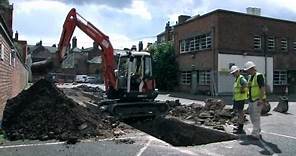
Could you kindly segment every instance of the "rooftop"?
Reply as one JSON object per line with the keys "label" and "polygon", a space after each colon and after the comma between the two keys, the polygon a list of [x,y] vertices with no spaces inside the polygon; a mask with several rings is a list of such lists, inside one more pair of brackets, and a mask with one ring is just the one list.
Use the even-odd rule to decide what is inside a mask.
{"label": "rooftop", "polygon": [[268,17],[260,15],[261,16],[255,15],[254,15],[246,13],[233,11],[220,9],[219,9],[212,11],[203,15],[197,15],[193,16],[185,21],[185,22],[177,24],[174,26],[176,27],[180,26],[184,24],[189,23],[197,19],[201,19],[214,14],[223,13],[232,14],[242,16],[246,16],[250,17],[259,18],[267,20],[275,21],[280,22],[284,22],[294,24],[296,24],[296,22],[294,21],[289,20],[285,19],[274,18],[272,17]]}

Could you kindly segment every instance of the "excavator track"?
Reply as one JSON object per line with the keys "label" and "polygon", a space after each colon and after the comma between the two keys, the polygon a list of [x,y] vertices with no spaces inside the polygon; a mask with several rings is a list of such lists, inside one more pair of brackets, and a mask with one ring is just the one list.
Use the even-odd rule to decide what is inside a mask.
{"label": "excavator track", "polygon": [[126,102],[112,101],[114,102],[109,101],[107,105],[105,105],[105,108],[110,114],[119,119],[137,118],[142,117],[155,117],[164,116],[168,113],[169,107],[167,103],[166,102],[156,101],[140,101]]}

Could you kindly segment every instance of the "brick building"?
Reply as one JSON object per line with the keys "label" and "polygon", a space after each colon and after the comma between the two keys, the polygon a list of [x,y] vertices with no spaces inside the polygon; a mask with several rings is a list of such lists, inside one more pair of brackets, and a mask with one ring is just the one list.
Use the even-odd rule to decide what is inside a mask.
{"label": "brick building", "polygon": [[224,10],[219,9],[201,16],[199,15],[180,21],[173,27],[172,40],[175,46],[176,52],[176,59],[179,65],[179,85],[177,90],[194,93],[199,93],[226,94],[231,93],[233,79],[228,73],[229,69],[233,64],[242,67],[245,62],[250,60],[255,62],[259,72],[266,74],[268,88],[270,92],[283,93],[288,86],[289,93],[295,93],[296,83],[295,79],[296,67],[295,61],[296,49],[296,22],[266,17],[258,15],[242,13]]}
{"label": "brick building", "polygon": [[[9,22],[12,21],[12,5],[7,6],[0,6],[0,10],[0,119],[2,116],[2,112],[5,106],[7,99],[14,97],[26,87],[28,80],[28,68],[25,62],[27,54],[26,55],[26,50],[22,51],[22,47],[26,47],[25,41],[21,41],[13,40],[12,35],[12,23]],[[3,12],[3,7],[6,9]],[[6,15],[7,12],[10,16]],[[3,13],[5,14],[3,17]],[[6,23],[8,20],[8,24]]]}

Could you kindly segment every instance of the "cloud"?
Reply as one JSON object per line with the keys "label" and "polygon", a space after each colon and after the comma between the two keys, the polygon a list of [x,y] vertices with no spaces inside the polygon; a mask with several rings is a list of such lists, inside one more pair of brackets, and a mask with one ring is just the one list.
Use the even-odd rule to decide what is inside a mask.
{"label": "cloud", "polygon": [[144,19],[151,20],[152,16],[148,9],[147,9],[146,5],[144,1],[136,0],[134,0],[132,3],[131,8],[124,8],[123,11],[125,13],[138,16]]}
{"label": "cloud", "polygon": [[51,0],[54,1],[58,1],[62,2],[66,4],[83,5],[95,4],[98,5],[105,5],[116,8],[125,8],[130,6],[132,2],[132,0]]}
{"label": "cloud", "polygon": [[[272,17],[291,20],[295,20],[296,10],[296,1],[292,0],[284,0],[280,1],[276,0],[246,0],[242,1],[234,0],[224,0],[222,4],[220,0],[134,0],[11,0],[14,5],[14,30],[18,30],[20,37],[26,37],[30,44],[34,44],[42,39],[44,43],[51,45],[58,42],[64,20],[69,10],[74,7],[77,11],[80,14],[103,32],[108,35],[114,47],[117,48],[131,47],[132,44],[137,44],[139,40],[144,40],[144,42],[148,42],[154,41],[157,34],[163,31],[167,20],[173,24],[177,21],[177,17],[182,14],[193,16],[199,14],[203,14],[218,9],[223,9],[242,12],[246,12],[244,8],[251,7],[257,7],[262,8],[262,15]],[[73,34],[77,36],[79,45],[84,47],[91,46],[93,41],[86,35],[78,29]]]}

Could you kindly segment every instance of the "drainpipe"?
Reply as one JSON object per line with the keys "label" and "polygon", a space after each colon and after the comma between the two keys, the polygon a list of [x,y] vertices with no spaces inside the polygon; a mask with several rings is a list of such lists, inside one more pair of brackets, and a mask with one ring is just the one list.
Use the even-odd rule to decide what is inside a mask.
{"label": "drainpipe", "polygon": [[266,31],[267,33],[268,29],[266,26],[263,26],[263,41],[264,45],[263,49],[264,53],[265,69],[265,76],[264,74],[265,78],[265,84],[266,88],[268,84],[267,81],[268,81],[267,76],[267,43],[266,45],[267,40],[267,36]]}
{"label": "drainpipe", "polygon": [[211,86],[212,92],[212,96],[216,96],[218,95],[217,90],[217,84],[219,84],[215,82],[219,79],[217,78],[217,74],[216,65],[217,67],[216,60],[217,56],[216,55],[216,47],[215,42],[216,44],[215,39],[216,39],[215,26],[213,26],[212,29],[212,43],[213,59],[213,65],[211,74],[212,78],[211,77],[212,81],[211,81],[212,83],[211,84],[212,88]]}

